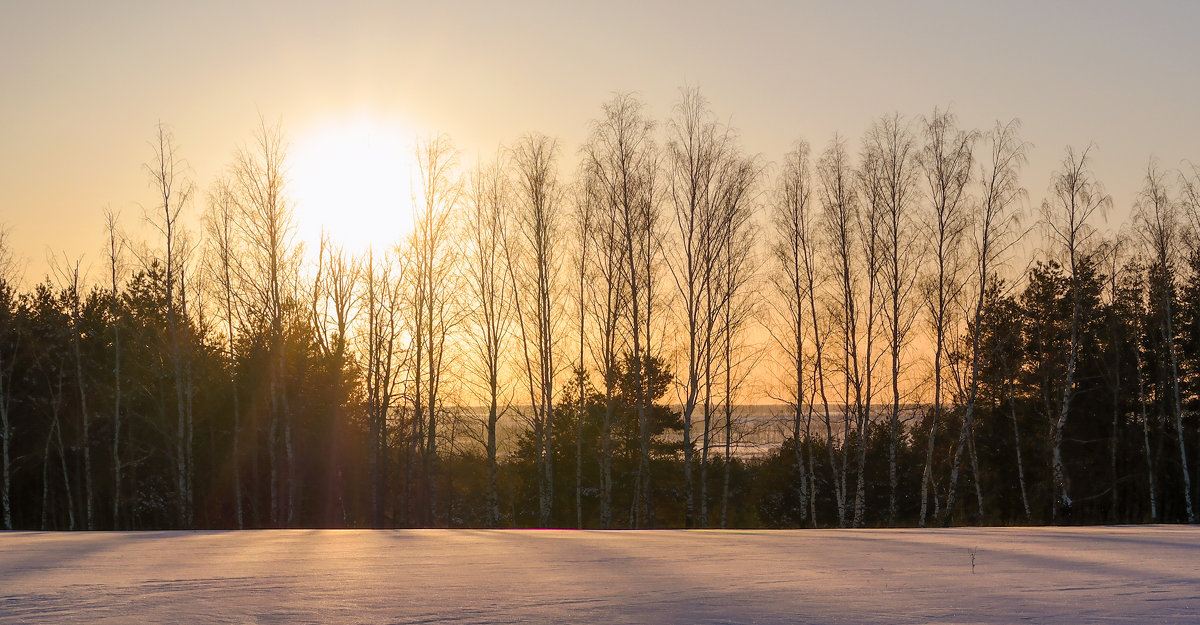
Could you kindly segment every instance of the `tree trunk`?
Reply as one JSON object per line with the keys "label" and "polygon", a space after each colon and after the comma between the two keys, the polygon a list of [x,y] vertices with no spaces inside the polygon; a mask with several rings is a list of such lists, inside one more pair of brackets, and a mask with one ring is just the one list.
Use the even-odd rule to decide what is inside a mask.
{"label": "tree trunk", "polygon": [[76,379],[80,402],[82,433],[81,445],[84,459],[85,503],[85,510],[86,530],[95,530],[94,519],[94,505],[93,480],[91,464],[90,441],[90,415],[88,410],[86,386],[83,374],[83,361],[79,344],[80,332],[78,325],[79,313],[78,272],[72,288],[74,307],[72,318],[73,331],[72,336],[72,346],[74,354]]}
{"label": "tree trunk", "polygon": [[1057,491],[1055,507],[1057,511],[1060,505],[1068,514],[1073,503],[1067,491],[1065,468],[1062,458],[1061,449],[1064,429],[1068,419],[1071,401],[1074,391],[1079,339],[1079,319],[1081,307],[1076,265],[1072,257],[1072,297],[1073,301],[1068,358],[1060,415],[1054,424],[1052,435],[1052,461],[1054,484]]}
{"label": "tree trunk", "polygon": [[1138,387],[1138,403],[1141,409],[1142,425],[1147,468],[1149,502],[1150,506],[1150,522],[1158,522],[1156,490],[1155,485],[1155,470],[1150,440],[1148,413],[1146,406],[1146,396],[1144,388],[1143,363],[1140,347],[1135,351]]}
{"label": "tree trunk", "polygon": [[614,410],[611,381],[606,381],[606,397],[604,419],[601,430],[601,490],[600,523],[602,529],[611,529],[612,525],[612,463],[613,455],[611,435],[611,428]]}
{"label": "tree trunk", "polygon": [[232,340],[231,338],[230,371],[230,387],[233,403],[234,428],[232,440],[232,474],[234,486],[235,502],[235,515],[238,529],[244,529],[243,495],[241,481],[241,452],[240,448],[241,428],[240,402],[236,374],[236,366],[232,353]]}
{"label": "tree trunk", "polygon": [[1019,485],[1026,522],[1032,523],[1032,518],[1030,506],[1028,498],[1021,449],[1020,433],[1015,404],[1015,399],[1011,394],[1012,385],[1010,382],[1010,396],[1009,400],[1010,408],[1010,417],[1013,425],[1014,439],[1014,445],[1016,457]]}
{"label": "tree trunk", "polygon": [[[119,325],[119,320],[115,313],[116,308],[114,303],[113,308],[112,330],[113,336],[113,382],[114,394],[113,417],[112,452],[113,484],[112,515],[112,529],[121,530],[120,516],[121,500],[121,472],[120,440],[122,423],[121,412],[122,388],[121,383],[121,347]],[[116,297],[114,283],[113,300]]]}
{"label": "tree trunk", "polygon": [[1164,341],[1168,351],[1173,395],[1173,413],[1178,444],[1186,512],[1188,524],[1195,524],[1196,520],[1193,507],[1191,489],[1191,481],[1185,445],[1184,430],[1182,416],[1183,411],[1181,399],[1178,368],[1178,360],[1174,337],[1171,301],[1167,296],[1164,310],[1165,322],[1163,327]]}
{"label": "tree trunk", "polygon": [[[899,437],[899,414],[900,408],[899,377],[900,373],[899,362],[899,342],[893,339],[892,362],[892,390],[893,400],[890,418],[889,437],[889,485],[888,526],[895,526],[897,513],[896,493],[898,484],[896,453]],[[893,337],[897,336],[899,332],[895,322],[893,328]],[[894,313],[898,318],[898,307]]]}
{"label": "tree trunk", "polygon": [[487,428],[487,480],[488,484],[487,501],[487,521],[489,527],[497,527],[499,523],[498,494],[497,445],[498,397],[496,380],[492,378],[490,385],[490,392]]}
{"label": "tree trunk", "polygon": [[4,354],[0,351],[0,451],[2,463],[2,490],[0,494],[5,530],[13,530],[13,525],[11,499],[11,470],[10,445],[11,431],[9,413],[9,409],[12,396],[11,379],[12,364],[6,364]]}
{"label": "tree trunk", "polygon": [[[940,342],[935,354],[934,377],[935,397],[932,409],[930,430],[922,479],[920,514],[918,525],[921,529],[927,526],[928,497],[931,485],[933,459],[940,418],[941,404],[940,398],[941,386],[941,375],[940,371],[941,357]],[[935,510],[934,518],[941,518]]]}
{"label": "tree trunk", "polygon": [[70,478],[66,462],[65,447],[63,444],[60,423],[57,415],[54,420],[53,427],[57,441],[61,468],[66,499],[66,505],[68,513],[68,530],[75,530],[76,524],[73,498],[71,492]]}
{"label": "tree trunk", "polygon": [[1110,484],[1111,496],[1110,523],[1118,523],[1118,505],[1119,501],[1118,492],[1117,458],[1118,454],[1120,403],[1119,403],[1121,391],[1120,384],[1120,360],[1118,356],[1114,373],[1114,378],[1112,386],[1112,416],[1110,454]]}
{"label": "tree trunk", "polygon": [[186,455],[187,445],[187,414],[185,405],[184,384],[184,375],[182,363],[182,347],[179,343],[179,334],[177,330],[172,330],[172,364],[175,381],[176,417],[175,448],[177,511],[179,528],[189,529],[188,519],[190,514],[188,507],[188,492]]}
{"label": "tree trunk", "polygon": [[[708,490],[708,464],[712,443],[712,375],[713,353],[712,349],[713,331],[705,332],[703,384],[704,388],[703,411],[703,425],[700,468],[700,527],[705,528],[709,527]],[[710,280],[706,285],[705,303],[707,319],[715,319],[716,312],[713,303],[712,285]]]}
{"label": "tree trunk", "polygon": [[[727,522],[730,490],[731,464],[731,443],[732,429],[731,422],[732,408],[727,394],[724,404],[724,459],[721,506],[721,529],[727,529]],[[726,376],[726,392],[729,393],[729,374],[727,367]]]}
{"label": "tree trunk", "polygon": [[575,438],[576,443],[575,456],[575,491],[576,529],[583,529],[582,490],[582,466],[584,422],[587,416],[585,386],[586,378],[582,363],[584,354],[582,300],[582,281],[581,279],[580,336],[579,367],[579,391]]}
{"label": "tree trunk", "polygon": [[973,429],[969,435],[969,447],[975,493],[977,498],[978,514],[978,523],[982,525],[984,517],[984,504],[982,490],[981,477],[976,450],[975,437]]}

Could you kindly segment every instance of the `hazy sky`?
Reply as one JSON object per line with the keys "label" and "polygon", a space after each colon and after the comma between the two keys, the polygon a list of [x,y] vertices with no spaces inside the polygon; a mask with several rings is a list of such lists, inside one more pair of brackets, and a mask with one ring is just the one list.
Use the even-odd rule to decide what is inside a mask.
{"label": "hazy sky", "polygon": [[570,161],[602,103],[614,91],[638,91],[655,117],[666,118],[682,83],[699,84],[716,112],[741,129],[746,148],[776,162],[797,137],[821,150],[836,130],[856,144],[871,120],[894,111],[913,117],[950,105],[965,125],[987,128],[996,119],[1022,118],[1025,138],[1036,145],[1022,181],[1038,203],[1066,145],[1097,144],[1094,171],[1114,197],[1113,222],[1124,220],[1151,154],[1169,168],[1188,158],[1200,160],[1199,2],[990,2],[754,3],[648,2],[358,3],[347,7],[305,2],[0,2],[0,222],[10,225],[17,254],[30,260],[30,279],[40,278],[47,249],[99,259],[103,207],[112,206],[132,225],[153,201],[142,166],[152,155],[149,141],[159,120],[169,124],[201,190],[212,182],[263,117],[280,121],[294,144],[328,123],[365,118],[413,131],[444,130],[456,141],[468,163],[531,130],[559,137]]}

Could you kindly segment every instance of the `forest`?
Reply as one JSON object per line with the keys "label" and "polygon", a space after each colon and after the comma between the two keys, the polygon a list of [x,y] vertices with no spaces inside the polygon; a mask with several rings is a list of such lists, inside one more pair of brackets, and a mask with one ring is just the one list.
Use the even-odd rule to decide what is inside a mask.
{"label": "forest", "polygon": [[[1067,147],[1053,173],[1025,172],[1029,150],[1017,120],[964,129],[951,111],[878,117],[855,141],[836,135],[817,150],[801,139],[776,163],[748,151],[696,88],[686,87],[664,120],[652,119],[638,95],[616,94],[599,107],[579,148],[533,132],[497,150],[493,159],[468,164],[445,134],[420,139],[415,147],[411,231],[389,248],[352,252],[327,237],[315,245],[297,240],[283,128],[263,121],[215,182],[194,181],[169,126],[158,124],[143,165],[155,199],[136,217],[104,211],[103,259],[60,258],[44,278],[28,281],[11,249],[12,231],[0,233],[0,415],[3,528],[59,530],[321,527],[783,528],[1195,522],[1200,464],[1200,166],[1148,163],[1135,206],[1115,206],[1091,167],[1099,152],[1092,146]],[[1103,226],[1109,211],[1130,215],[1118,229]]]}

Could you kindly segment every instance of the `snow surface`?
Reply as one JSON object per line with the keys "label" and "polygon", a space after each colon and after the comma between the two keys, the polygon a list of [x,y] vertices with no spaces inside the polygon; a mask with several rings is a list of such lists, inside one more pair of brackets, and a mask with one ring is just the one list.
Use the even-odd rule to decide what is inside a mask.
{"label": "snow surface", "polygon": [[823,623],[1049,623],[1200,623],[1200,527],[1153,527],[907,530],[695,531],[477,531],[473,530],[78,533],[0,532],[0,623]]}

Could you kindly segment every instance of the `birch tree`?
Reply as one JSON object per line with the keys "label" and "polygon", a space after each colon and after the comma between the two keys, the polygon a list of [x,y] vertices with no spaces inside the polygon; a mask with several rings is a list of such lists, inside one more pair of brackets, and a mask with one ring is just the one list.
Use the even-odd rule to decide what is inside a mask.
{"label": "birch tree", "polygon": [[146,220],[161,236],[167,324],[167,353],[172,368],[176,417],[175,446],[175,473],[177,493],[177,512],[181,526],[188,527],[191,517],[191,471],[188,465],[188,432],[190,428],[185,371],[184,339],[187,320],[184,316],[181,295],[188,253],[184,228],[181,217],[190,200],[195,186],[187,175],[187,163],[179,157],[172,133],[166,125],[159,123],[153,144],[154,156],[145,166],[158,202],[152,211],[147,211]]}
{"label": "birch tree", "polygon": [[654,272],[659,253],[659,208],[656,193],[656,179],[659,165],[657,148],[652,135],[654,124],[643,115],[641,102],[627,94],[618,94],[603,105],[603,118],[593,121],[589,138],[583,149],[584,160],[600,194],[602,211],[614,217],[620,250],[622,287],[627,305],[625,320],[630,349],[629,357],[635,394],[640,444],[634,527],[652,524],[649,412],[650,400],[645,368],[649,358],[650,339],[648,335],[652,324],[651,308],[656,284]]}
{"label": "birch tree", "polygon": [[216,183],[209,195],[209,206],[205,218],[205,223],[210,252],[206,269],[209,275],[208,284],[215,288],[218,314],[224,324],[226,346],[225,353],[233,420],[231,463],[235,518],[238,529],[244,529],[244,513],[241,470],[241,407],[237,381],[236,340],[235,327],[240,326],[239,304],[235,295],[240,289],[235,281],[238,274],[236,255],[238,243],[236,237],[237,205],[233,190],[227,181],[223,180]]}
{"label": "birch tree", "polygon": [[[813,185],[808,143],[800,142],[785,157],[773,199],[772,222],[776,234],[772,249],[775,268],[772,281],[778,298],[777,313],[778,322],[773,335],[786,361],[786,373],[782,375],[786,390],[785,396],[791,416],[791,432],[802,506],[801,520],[810,519],[815,527],[816,480],[813,469],[811,425],[813,397],[819,392],[822,396],[823,409],[828,413],[828,405],[824,398],[824,377],[820,362],[824,342],[818,330],[814,293],[817,283],[813,244],[814,240],[815,207],[812,199]],[[809,357],[807,343],[811,334],[816,356]],[[808,374],[809,362],[813,363],[814,373]],[[804,444],[800,444],[802,428]]]}
{"label": "birch tree", "polygon": [[889,352],[892,405],[889,417],[889,453],[888,525],[894,525],[896,518],[896,498],[898,478],[896,453],[901,434],[900,414],[902,401],[901,378],[908,368],[903,359],[919,308],[914,300],[922,250],[914,213],[919,197],[919,177],[916,142],[906,122],[897,114],[877,121],[867,133],[865,150],[876,155],[877,181],[882,206],[881,263],[883,314],[885,337]]}
{"label": "birch tree", "polygon": [[[240,280],[255,316],[265,322],[269,341],[268,400],[269,417],[267,446],[269,459],[270,521],[275,526],[292,525],[295,519],[298,490],[297,469],[293,440],[293,416],[286,372],[285,325],[288,304],[295,301],[297,287],[300,253],[295,243],[295,227],[293,207],[286,193],[286,142],[278,125],[271,127],[262,119],[251,143],[239,150],[230,172],[234,196],[238,210],[238,235],[246,246],[240,265],[244,273]],[[281,448],[284,455],[282,473],[278,456]]]}
{"label": "birch tree", "polygon": [[1063,391],[1058,414],[1051,428],[1052,464],[1055,493],[1054,514],[1056,519],[1060,509],[1068,513],[1073,503],[1068,491],[1067,478],[1061,452],[1063,432],[1070,414],[1071,401],[1075,392],[1076,369],[1080,347],[1081,292],[1080,265],[1092,251],[1089,246],[1093,230],[1087,221],[1111,205],[1111,199],[1091,174],[1088,160],[1091,147],[1078,154],[1069,146],[1060,169],[1052,177],[1049,197],[1042,204],[1043,219],[1051,239],[1064,258],[1070,284],[1072,302],[1066,370]]}
{"label": "birch tree", "polygon": [[[875,394],[874,373],[881,355],[876,353],[876,340],[883,313],[881,286],[884,276],[885,229],[890,189],[887,155],[884,150],[873,149],[869,134],[857,175],[861,209],[855,214],[859,256],[862,260],[865,283],[860,286],[864,291],[860,296],[866,298],[861,331],[864,336],[862,355],[854,353],[849,361],[854,397],[854,417],[856,441],[856,484],[853,526],[862,528],[865,515],[866,455]],[[851,314],[846,323],[858,323]],[[851,303],[846,307],[852,311],[855,305]]]}
{"label": "birch tree", "polygon": [[[317,351],[331,371],[335,389],[343,389],[353,382],[351,368],[356,363],[352,355],[351,333],[358,311],[360,269],[358,261],[322,233],[312,290],[308,299],[311,329]],[[332,448],[341,448],[346,437],[344,425],[352,408],[348,398],[338,394],[327,408],[325,415],[331,426],[327,431]],[[344,495],[340,489],[331,493],[345,518],[346,504]],[[334,501],[325,500],[325,522],[333,522]]]}
{"label": "birch tree", "polygon": [[593,188],[585,182],[581,185],[575,187],[575,204],[573,218],[578,228],[573,232],[576,248],[576,264],[575,269],[578,280],[578,288],[576,292],[577,332],[578,349],[575,369],[579,391],[575,438],[576,442],[575,491],[576,517],[576,529],[584,528],[583,513],[583,446],[584,426],[587,415],[587,399],[588,375],[585,363],[587,340],[587,311],[589,299],[587,285],[590,242],[590,232],[594,225],[595,206],[596,200]]}
{"label": "birch tree", "polygon": [[822,225],[828,249],[835,292],[830,299],[830,307],[837,338],[841,341],[842,359],[837,365],[842,375],[841,395],[843,427],[839,453],[835,453],[835,439],[828,412],[825,421],[830,464],[835,491],[839,526],[844,527],[849,523],[846,476],[852,419],[860,418],[858,411],[862,397],[859,356],[859,332],[860,314],[857,297],[859,276],[857,231],[859,206],[853,171],[842,139],[835,136],[817,164],[824,221]]}
{"label": "birch tree", "polygon": [[14,394],[13,383],[16,366],[16,349],[19,342],[20,332],[17,322],[17,267],[10,247],[8,227],[0,227],[0,460],[2,472],[0,499],[5,529],[13,530],[11,471],[12,405]]}
{"label": "birch tree", "polygon": [[373,250],[369,250],[361,263],[358,299],[365,326],[360,329],[362,344],[359,351],[364,355],[363,374],[368,431],[367,446],[371,522],[374,527],[385,527],[389,481],[389,418],[397,401],[408,354],[400,349],[404,308],[402,291],[410,260],[389,254],[377,259]]}
{"label": "birch tree", "polygon": [[997,283],[997,269],[1015,243],[1014,230],[1019,221],[1019,213],[1014,210],[1025,193],[1019,182],[1019,170],[1026,160],[1027,145],[1019,139],[1019,122],[1014,120],[1005,125],[997,123],[987,138],[990,158],[982,163],[979,175],[980,187],[980,204],[968,222],[968,230],[972,234],[974,243],[973,292],[971,296],[971,326],[976,330],[972,333],[967,397],[962,426],[955,452],[946,504],[946,518],[948,523],[953,513],[961,459],[971,434],[978,396],[983,355],[981,351],[981,330],[989,288]]}
{"label": "birch tree", "polygon": [[466,269],[471,301],[470,336],[477,358],[474,373],[481,381],[483,399],[487,408],[485,420],[485,451],[487,458],[486,518],[488,526],[495,527],[499,522],[497,444],[497,425],[506,407],[501,405],[507,388],[502,377],[504,350],[508,348],[512,321],[511,277],[504,259],[511,199],[504,164],[498,160],[487,167],[479,166],[472,175],[465,209]]}
{"label": "birch tree", "polygon": [[717,182],[715,206],[720,234],[715,262],[716,291],[718,295],[719,325],[717,332],[720,342],[720,366],[723,374],[722,399],[724,446],[720,525],[723,530],[727,527],[731,477],[735,402],[762,350],[747,350],[745,334],[750,321],[758,316],[757,273],[754,268],[755,231],[752,220],[754,209],[754,192],[761,170],[756,158],[731,154],[728,162],[722,166]]}
{"label": "birch tree", "polygon": [[[1137,390],[1136,400],[1140,408],[1140,418],[1142,425],[1143,447],[1146,464],[1148,488],[1147,492],[1150,509],[1150,521],[1155,522],[1159,521],[1157,490],[1155,482],[1155,456],[1152,448],[1150,420],[1147,405],[1150,401],[1145,388],[1145,373],[1146,365],[1141,346],[1148,340],[1145,323],[1138,323],[1134,341],[1135,345],[1134,349]],[[1137,294],[1139,309],[1145,309],[1144,294],[1146,289],[1144,284],[1139,283],[1132,285]],[[1139,277],[1142,272],[1138,271]]]}
{"label": "birch tree", "polygon": [[66,297],[69,308],[68,312],[70,324],[70,342],[73,359],[76,389],[78,396],[81,431],[79,445],[83,454],[85,529],[90,531],[95,529],[95,497],[94,493],[91,448],[91,415],[88,405],[88,384],[84,371],[85,365],[81,343],[85,332],[82,325],[81,260],[77,260],[60,268],[65,285],[62,290]]}
{"label": "birch tree", "polygon": [[422,460],[426,524],[435,524],[439,515],[437,486],[438,464],[438,417],[444,411],[442,391],[448,339],[458,320],[452,305],[457,292],[453,272],[454,264],[452,217],[459,203],[461,191],[456,171],[459,156],[448,136],[439,134],[420,142],[415,150],[419,177],[415,228],[412,238],[412,278],[415,283],[412,293],[414,366],[413,397],[414,414]]}
{"label": "birch tree", "polygon": [[[1142,189],[1135,204],[1135,216],[1138,231],[1151,256],[1150,276],[1152,283],[1150,293],[1159,295],[1158,308],[1162,316],[1156,322],[1163,351],[1166,356],[1164,387],[1168,388],[1170,413],[1177,438],[1186,516],[1188,523],[1194,524],[1196,520],[1193,506],[1190,475],[1184,434],[1183,409],[1180,387],[1180,372],[1173,307],[1177,258],[1183,247],[1180,203],[1170,196],[1170,190],[1164,175],[1152,160],[1147,168]],[[1159,282],[1158,288],[1154,287],[1153,282]]]}
{"label": "birch tree", "polygon": [[119,290],[119,276],[123,270],[123,256],[124,242],[118,231],[117,215],[107,208],[104,212],[109,285],[108,294],[108,322],[110,326],[112,345],[112,387],[113,401],[111,421],[112,432],[111,447],[112,477],[112,529],[121,530],[122,477],[121,442],[121,432],[123,423],[121,406],[123,394],[122,380],[121,335],[122,320]]}
{"label": "birch tree", "polygon": [[683,89],[668,128],[669,138],[666,148],[669,196],[673,210],[672,244],[668,249],[668,266],[675,286],[686,353],[680,385],[683,426],[685,527],[695,526],[695,491],[693,483],[694,444],[693,421],[704,380],[703,372],[708,344],[705,338],[713,332],[714,319],[707,313],[706,296],[712,294],[716,258],[723,246],[724,231],[717,212],[718,177],[729,164],[728,145],[730,136],[715,123],[703,97],[695,87]]}
{"label": "birch tree", "polygon": [[557,142],[545,136],[534,134],[522,137],[512,151],[515,176],[514,221],[519,247],[509,258],[517,320],[522,335],[524,368],[535,434],[539,474],[539,522],[544,527],[550,524],[554,493],[553,460],[555,381],[562,317],[559,302],[563,252],[561,248],[563,199],[557,176]]}
{"label": "birch tree", "polygon": [[969,201],[968,190],[974,164],[974,146],[979,133],[959,129],[955,117],[949,112],[935,109],[931,117],[922,119],[924,143],[918,158],[928,195],[928,249],[933,252],[931,273],[923,289],[934,341],[934,355],[933,370],[934,390],[927,449],[922,478],[919,526],[924,528],[928,519],[928,496],[930,491],[936,442],[943,412],[943,372],[954,307],[961,289],[962,247],[966,229],[966,215]]}
{"label": "birch tree", "polygon": [[1109,468],[1111,504],[1109,521],[1116,524],[1119,518],[1120,490],[1121,477],[1118,473],[1119,450],[1122,439],[1120,435],[1125,401],[1128,395],[1128,388],[1123,384],[1128,367],[1125,357],[1129,351],[1137,348],[1137,343],[1132,341],[1137,315],[1133,293],[1127,286],[1128,238],[1120,233],[1103,242],[1103,265],[1106,274],[1104,278],[1107,301],[1103,303],[1105,310],[1105,324],[1108,330],[1106,356],[1101,373],[1110,392],[1112,417],[1109,450]]}
{"label": "birch tree", "polygon": [[613,427],[616,414],[620,367],[620,351],[625,336],[620,324],[626,314],[627,295],[623,287],[623,249],[621,245],[618,215],[613,207],[605,179],[608,173],[599,168],[603,163],[585,158],[580,168],[580,175],[591,210],[593,227],[586,231],[587,247],[584,257],[589,266],[587,292],[588,316],[594,329],[591,356],[603,385],[604,404],[600,426],[600,448],[597,453],[600,473],[599,498],[599,524],[601,529],[611,529],[613,521]]}

